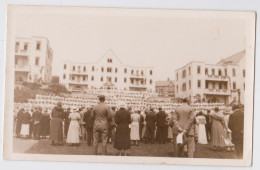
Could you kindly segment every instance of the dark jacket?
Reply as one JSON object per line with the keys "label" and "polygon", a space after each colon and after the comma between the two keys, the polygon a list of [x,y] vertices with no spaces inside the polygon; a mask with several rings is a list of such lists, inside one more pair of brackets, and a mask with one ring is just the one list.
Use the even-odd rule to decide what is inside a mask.
{"label": "dark jacket", "polygon": [[31,115],[27,112],[25,113],[24,114],[22,124],[30,124],[31,122]]}
{"label": "dark jacket", "polygon": [[232,140],[241,139],[243,139],[244,120],[244,112],[240,110],[235,110],[233,114],[230,115],[229,122],[228,126],[229,128],[232,132]]}
{"label": "dark jacket", "polygon": [[159,113],[157,113],[156,118],[156,123],[158,127],[166,126],[167,125],[166,122],[166,118],[167,116],[165,112],[163,111],[159,111]]}
{"label": "dark jacket", "polygon": [[155,129],[155,124],[156,120],[155,117],[155,113],[153,111],[149,111],[151,112],[147,113],[145,120],[146,122],[146,127],[154,127]]}
{"label": "dark jacket", "polygon": [[94,117],[91,116],[91,112],[93,111],[89,110],[88,111],[84,113],[83,120],[85,122],[86,122],[85,126],[86,128],[90,128],[93,127],[94,123]]}
{"label": "dark jacket", "polygon": [[41,118],[42,118],[42,114],[40,110],[37,110],[32,114],[32,118],[33,122],[40,122]]}
{"label": "dark jacket", "polygon": [[51,114],[52,118],[59,118],[63,119],[63,115],[64,116],[62,107],[58,106],[55,106],[53,109]]}

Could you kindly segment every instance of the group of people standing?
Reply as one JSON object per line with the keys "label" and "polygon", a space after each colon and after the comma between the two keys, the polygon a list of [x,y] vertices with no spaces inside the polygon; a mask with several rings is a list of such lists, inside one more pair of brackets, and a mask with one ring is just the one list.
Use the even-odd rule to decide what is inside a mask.
{"label": "group of people standing", "polygon": [[133,145],[138,146],[140,141],[152,144],[156,142],[159,144],[165,144],[169,135],[172,140],[174,148],[174,156],[179,157],[183,156],[186,148],[188,157],[194,157],[196,141],[200,144],[210,144],[214,150],[219,150],[222,148],[235,148],[240,159],[243,152],[243,108],[239,108],[237,105],[233,107],[233,112],[231,114],[216,107],[215,109],[206,111],[206,114],[202,112],[196,112],[189,104],[188,100],[184,99],[182,105],[177,107],[169,117],[160,106],[157,113],[153,108],[146,109],[142,112],[139,110],[134,110],[130,108],[122,101],[118,103],[118,110],[115,106],[111,108],[105,104],[105,95],[99,95],[99,102],[96,106],[89,108],[73,108],[64,110],[60,101],[52,110],[50,116],[44,109],[43,114],[40,107],[36,108],[32,114],[22,108],[18,113],[17,119],[16,133],[18,137],[29,138],[32,131],[34,139],[38,139],[42,136],[50,135],[51,145],[63,145],[63,134],[66,138],[66,143],[76,146],[80,144],[80,138],[87,141],[87,146],[94,146],[94,154],[98,155],[98,143],[102,142],[102,155],[107,155],[107,143],[113,142],[114,148],[118,150],[118,155],[127,155],[127,152]]}

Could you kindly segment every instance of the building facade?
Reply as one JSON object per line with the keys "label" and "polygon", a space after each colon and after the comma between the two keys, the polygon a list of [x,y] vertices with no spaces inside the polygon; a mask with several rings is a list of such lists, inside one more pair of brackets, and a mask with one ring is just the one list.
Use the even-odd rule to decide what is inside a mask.
{"label": "building facade", "polygon": [[82,91],[86,89],[97,88],[112,88],[129,90],[140,91],[155,91],[154,72],[154,67],[137,67],[125,65],[121,62],[112,50],[108,50],[96,63],[76,63],[68,62],[64,61],[62,65],[63,72],[60,76],[60,83],[64,85],[68,90],[73,91]]}
{"label": "building facade", "polygon": [[42,82],[49,83],[51,82],[52,74],[52,66],[53,52],[50,46],[48,39],[43,37],[20,38],[18,38],[17,36],[15,44],[15,82],[19,83],[20,82]]}
{"label": "building facade", "polygon": [[223,59],[216,64],[207,64],[203,62],[198,62],[194,61],[189,63],[183,67],[175,71],[176,76],[175,87],[175,93],[176,97],[182,98],[186,97],[190,98],[194,102],[198,101],[213,102],[222,102],[228,104],[235,100],[238,102],[244,103],[245,79],[246,74],[245,67],[245,59],[246,51],[242,51],[227,58]]}
{"label": "building facade", "polygon": [[155,88],[157,93],[159,97],[175,97],[174,90],[175,92],[174,81],[168,80],[166,81],[156,81],[155,84]]}

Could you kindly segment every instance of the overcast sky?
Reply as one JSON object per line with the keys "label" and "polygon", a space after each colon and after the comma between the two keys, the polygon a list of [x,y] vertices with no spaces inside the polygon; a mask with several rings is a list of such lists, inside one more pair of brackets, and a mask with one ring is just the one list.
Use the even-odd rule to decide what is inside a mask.
{"label": "overcast sky", "polygon": [[75,10],[67,10],[70,8],[57,8],[57,10],[49,10],[45,11],[37,10],[21,13],[16,16],[16,36],[21,37],[41,36],[49,39],[51,47],[53,50],[53,75],[58,75],[62,67],[60,62],[63,60],[85,63],[90,62],[96,62],[108,49],[112,49],[119,58],[124,64],[136,66],[155,66],[155,80],[175,79],[174,71],[191,61],[205,61],[206,63],[213,64],[224,58],[241,51],[245,49],[245,24],[243,20],[239,19],[208,17],[201,18],[197,17],[179,17],[179,15],[169,15],[170,10],[156,11],[157,15],[146,14],[146,12],[142,12],[143,15],[135,11],[126,13],[119,15],[116,10],[111,13],[104,12],[100,9],[93,12],[87,12],[92,10],[82,8]]}

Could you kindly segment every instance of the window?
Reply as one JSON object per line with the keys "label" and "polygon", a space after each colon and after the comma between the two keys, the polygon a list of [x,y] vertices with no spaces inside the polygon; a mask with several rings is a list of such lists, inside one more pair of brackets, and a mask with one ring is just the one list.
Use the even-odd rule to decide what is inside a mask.
{"label": "window", "polygon": [[37,57],[35,59],[35,65],[37,65],[38,67],[39,63],[39,59],[41,58]]}
{"label": "window", "polygon": [[85,75],[84,77],[83,75],[83,81],[87,80],[86,79]]}
{"label": "window", "polygon": [[20,43],[18,42],[16,42],[15,47],[15,49],[16,53],[19,49],[19,47]]}
{"label": "window", "polygon": [[115,68],[115,72],[116,74],[118,69],[116,68]]}
{"label": "window", "polygon": [[72,80],[75,80],[75,77],[73,75]]}
{"label": "window", "polygon": [[104,68],[102,66],[101,68],[101,72],[104,72]]}
{"label": "window", "polygon": [[222,89],[222,83],[219,83],[219,89]]}
{"label": "window", "polygon": [[108,58],[107,61],[108,63],[112,63],[112,59],[110,58]]}
{"label": "window", "polygon": [[131,70],[131,74],[134,74],[134,70]]}
{"label": "window", "polygon": [[93,77],[92,75],[91,80],[94,81],[94,76]]}
{"label": "window", "polygon": [[86,66],[83,67],[84,73],[86,70]]}
{"label": "window", "polygon": [[142,69],[141,74],[142,76],[144,73]]}
{"label": "window", "polygon": [[191,67],[189,67],[189,75],[191,75]]}
{"label": "window", "polygon": [[244,69],[243,71],[243,77],[247,76],[246,75],[246,73]]}
{"label": "window", "polygon": [[176,80],[178,80],[178,73],[176,73]]}
{"label": "window", "polygon": [[134,79],[131,79],[131,83],[132,85],[134,81],[132,80]]}
{"label": "window", "polygon": [[182,86],[182,90],[185,91],[186,91],[186,83],[183,83]]}
{"label": "window", "polygon": [[154,83],[152,82],[154,81],[150,80],[150,84]]}
{"label": "window", "polygon": [[103,82],[103,77],[101,77],[101,82]]}
{"label": "window", "polygon": [[201,80],[198,80],[198,88],[201,88]]}
{"label": "window", "polygon": [[63,74],[63,79],[66,79],[66,74]]}
{"label": "window", "polygon": [[127,73],[127,69],[125,67],[124,72],[125,73]]}
{"label": "window", "polygon": [[111,67],[107,67],[107,72],[112,72],[112,68]]}
{"label": "window", "polygon": [[208,68],[205,68],[205,75],[208,75]]}
{"label": "window", "polygon": [[41,42],[37,42],[36,47],[37,50],[40,50],[41,46]]}
{"label": "window", "polygon": [[189,89],[191,89],[191,80],[189,80]]}
{"label": "window", "polygon": [[96,70],[95,69],[94,65],[93,67],[92,65],[92,71]]}
{"label": "window", "polygon": [[227,76],[227,69],[225,69],[225,76]]}
{"label": "window", "polygon": [[78,66],[78,70],[80,73],[81,68],[82,67]]}
{"label": "window", "polygon": [[215,69],[212,69],[212,75],[215,75]]}
{"label": "window", "polygon": [[186,76],[186,70],[183,70],[182,78],[185,78]]}
{"label": "window", "polygon": [[236,70],[234,69],[232,70],[233,74],[233,77],[237,76],[236,75]]}
{"label": "window", "polygon": [[208,89],[208,82],[206,82],[206,89]]}
{"label": "window", "polygon": [[218,75],[221,76],[222,76],[222,72],[220,68],[218,71]]}
{"label": "window", "polygon": [[127,79],[125,77],[124,80],[125,84],[127,81]]}
{"label": "window", "polygon": [[115,82],[117,82],[117,77],[115,77]]}
{"label": "window", "polygon": [[233,89],[236,89],[236,82],[233,82]]}
{"label": "window", "polygon": [[25,52],[28,48],[28,43],[25,43],[24,46],[24,47]]}
{"label": "window", "polygon": [[153,73],[151,69],[150,71],[150,75],[154,74]]}
{"label": "window", "polygon": [[73,71],[75,71],[75,66],[73,66]]}
{"label": "window", "polygon": [[65,63],[64,66],[64,70],[66,70],[67,65]]}
{"label": "window", "polygon": [[200,74],[200,66],[197,66],[197,73]]}

